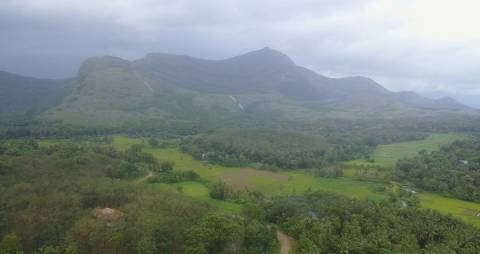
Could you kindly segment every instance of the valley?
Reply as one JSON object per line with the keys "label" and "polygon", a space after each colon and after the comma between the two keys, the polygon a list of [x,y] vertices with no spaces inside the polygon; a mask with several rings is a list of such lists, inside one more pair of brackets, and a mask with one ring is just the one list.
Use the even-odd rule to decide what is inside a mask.
{"label": "valley", "polygon": [[[315,177],[307,170],[290,170],[270,171],[240,167],[230,167],[212,164],[205,165],[202,161],[195,160],[192,156],[181,152],[178,147],[178,140],[166,140],[167,148],[153,148],[148,146],[148,138],[131,138],[123,136],[114,136],[112,145],[117,149],[126,150],[132,146],[141,144],[145,146],[144,151],[151,154],[161,161],[172,161],[176,171],[192,170],[198,173],[201,177],[209,182],[224,181],[237,190],[243,190],[258,191],[270,197],[301,194],[307,191],[326,191],[353,198],[362,199],[384,200],[388,198],[388,191],[378,191],[378,189],[398,189],[398,184],[384,181],[359,179],[356,174],[358,170],[349,166],[358,165],[372,166],[376,164],[385,167],[393,166],[392,160],[397,160],[414,155],[422,150],[436,151],[440,146],[448,144],[458,140],[468,138],[467,134],[433,134],[422,140],[396,143],[388,145],[380,145],[372,154],[372,158],[379,158],[374,164],[358,160],[346,163],[343,177],[335,178]],[[418,190],[418,196],[421,208],[433,209],[444,214],[450,214],[480,228],[480,219],[477,215],[480,211],[480,203],[468,202]],[[208,187],[204,183],[187,181],[173,184],[150,184],[142,177],[142,183],[155,190],[167,190],[177,192],[210,204],[216,207],[224,213],[239,213],[241,209],[241,204],[213,199],[209,195]],[[40,146],[48,146],[62,141],[41,141]]]}
{"label": "valley", "polygon": [[374,1],[298,0],[272,1],[232,0],[227,1],[79,0],[0,0],[0,250],[0,254],[480,254],[480,79],[478,73],[480,58],[478,1]]}
{"label": "valley", "polygon": [[120,253],[248,254],[289,252],[298,253],[438,253],[439,249],[454,253],[479,253],[480,240],[472,236],[480,231],[480,152],[480,112],[450,98],[430,99],[411,92],[393,92],[367,77],[330,78],[300,66],[285,54],[270,48],[264,48],[233,57],[213,60],[161,53],[151,53],[134,61],[112,56],[90,57],[82,63],[76,76],[66,80],[45,80],[0,72],[0,98],[9,98],[0,102],[0,197],[0,252],[95,254]]}

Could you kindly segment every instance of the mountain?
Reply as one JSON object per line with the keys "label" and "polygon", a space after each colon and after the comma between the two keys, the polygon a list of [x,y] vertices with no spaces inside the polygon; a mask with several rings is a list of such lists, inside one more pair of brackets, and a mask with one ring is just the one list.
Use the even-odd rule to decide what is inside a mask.
{"label": "mountain", "polygon": [[[455,94],[453,98],[456,101],[458,101],[468,106],[476,109],[480,109],[480,95],[479,95],[474,92],[470,92],[472,93],[464,94]],[[437,91],[426,91],[421,94],[424,96],[430,98],[440,98],[449,97],[447,92]]]}
{"label": "mountain", "polygon": [[6,72],[0,71],[0,115],[7,115],[39,112],[49,108],[62,101],[62,98],[69,93],[69,84],[67,80],[62,80],[40,79],[30,77],[26,77]]}
{"label": "mountain", "polygon": [[416,114],[423,115],[441,111],[468,112],[469,108],[451,99],[432,100],[410,92],[391,92],[369,78],[361,77],[329,78],[297,65],[286,55],[268,47],[242,55],[222,60],[208,60],[179,55],[156,53],[147,54],[144,58],[133,61],[129,61],[113,56],[94,57],[86,60],[81,66],[75,79],[73,92],[66,97],[60,105],[48,111],[43,117],[52,120],[62,120],[68,123],[79,124],[112,126],[155,119],[174,120],[206,120],[223,117],[268,116],[276,116],[288,119],[313,119],[343,115],[354,117],[382,114],[391,117],[403,114]]}

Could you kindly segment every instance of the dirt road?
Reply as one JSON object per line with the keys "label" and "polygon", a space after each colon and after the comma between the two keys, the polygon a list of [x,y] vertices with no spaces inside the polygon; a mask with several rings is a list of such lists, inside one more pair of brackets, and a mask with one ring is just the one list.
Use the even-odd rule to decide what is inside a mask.
{"label": "dirt road", "polygon": [[292,249],[294,244],[294,240],[287,235],[282,232],[278,230],[277,231],[277,238],[280,243],[281,248],[280,249],[280,254],[288,254]]}

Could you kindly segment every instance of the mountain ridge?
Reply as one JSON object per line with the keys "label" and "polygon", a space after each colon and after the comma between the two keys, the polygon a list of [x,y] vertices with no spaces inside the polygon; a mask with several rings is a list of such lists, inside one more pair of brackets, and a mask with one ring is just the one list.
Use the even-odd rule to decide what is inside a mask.
{"label": "mountain ridge", "polygon": [[71,79],[65,79],[61,80],[37,78],[16,74],[4,71],[0,71],[0,115],[4,115],[21,114],[29,112],[39,112],[51,107],[60,102],[63,97],[70,92],[70,83]]}
{"label": "mountain ridge", "polygon": [[[288,68],[299,68],[301,72],[315,75],[317,80],[317,84],[323,82],[327,83],[336,82],[337,88],[344,90],[356,90],[356,92],[370,92],[381,94],[388,92],[400,95],[407,93],[413,94],[431,102],[438,101],[446,101],[442,99],[430,99],[410,91],[392,92],[370,78],[362,76],[350,76],[338,78],[330,78],[322,75],[303,67],[296,65],[290,57],[283,53],[268,47],[267,47],[237,56],[218,60],[205,59],[197,58],[185,55],[162,53],[148,53],[142,58],[130,61],[117,57],[112,56],[94,57],[87,59],[80,68],[79,75],[84,72],[85,64],[95,59],[99,60],[100,64],[96,63],[101,69],[105,58],[113,59],[110,68],[117,67],[125,68],[130,67],[145,70],[145,65],[154,65],[163,67],[167,64],[171,65],[180,62],[192,65],[198,65],[208,63],[220,68],[223,64],[223,71],[228,75],[241,77],[250,75],[261,74],[265,74],[265,72],[285,71],[284,75],[288,75]],[[250,64],[255,68],[245,70],[242,65],[247,65]],[[453,105],[452,100],[456,102],[456,106],[462,104],[452,99],[448,102]],[[274,64],[275,68],[268,67],[270,64]],[[207,74],[216,74],[212,71]],[[233,62],[233,66],[227,66]],[[265,68],[259,70],[259,66]],[[151,67],[146,71],[152,71]],[[189,88],[197,89],[194,86]],[[119,64],[120,60],[124,63]],[[244,72],[240,75],[238,72]],[[353,85],[354,82],[359,84]],[[365,91],[360,90],[367,88]],[[240,64],[235,63],[240,61]],[[283,76],[284,80],[287,77]]]}
{"label": "mountain ridge", "polygon": [[290,119],[317,119],[339,115],[335,111],[355,117],[366,115],[382,114],[387,117],[410,114],[426,115],[441,111],[458,112],[469,112],[470,108],[451,99],[432,100],[412,92],[392,92],[370,78],[359,76],[354,77],[330,78],[298,65],[288,56],[276,50],[267,47],[237,56],[219,60],[200,59],[188,56],[162,53],[150,53],[139,59],[131,61],[113,56],[99,56],[86,59],[80,66],[77,75],[74,79],[72,92],[66,96],[60,104],[40,116],[48,120],[60,120],[67,123],[117,126],[129,122],[147,121],[153,119],[197,120],[221,117],[240,117],[239,114],[263,115],[276,115]]}

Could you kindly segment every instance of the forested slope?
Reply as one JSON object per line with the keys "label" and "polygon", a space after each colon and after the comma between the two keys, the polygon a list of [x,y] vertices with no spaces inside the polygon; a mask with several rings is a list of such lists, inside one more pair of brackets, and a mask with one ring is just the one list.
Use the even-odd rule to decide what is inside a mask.
{"label": "forested slope", "polygon": [[438,151],[428,152],[420,152],[417,156],[399,161],[397,165],[395,175],[398,180],[411,183],[416,187],[429,191],[440,193],[440,194],[465,200],[480,202],[480,141],[478,137],[472,139],[453,142],[455,143],[443,147]]}

